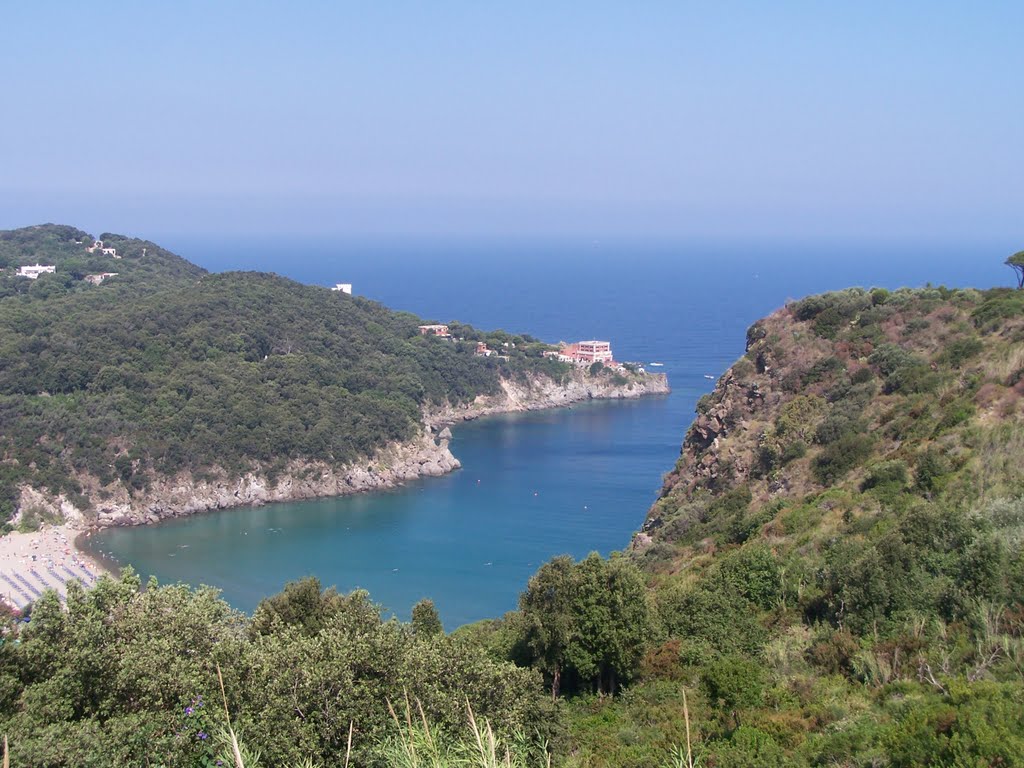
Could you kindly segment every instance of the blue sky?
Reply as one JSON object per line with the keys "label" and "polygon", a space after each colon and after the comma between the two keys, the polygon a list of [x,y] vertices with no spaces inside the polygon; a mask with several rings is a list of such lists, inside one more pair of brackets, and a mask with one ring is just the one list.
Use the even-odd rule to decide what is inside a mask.
{"label": "blue sky", "polygon": [[697,3],[417,2],[183,2],[167,3],[60,2],[20,3],[4,9],[0,65],[4,105],[0,128],[0,228],[50,221],[139,234],[285,234],[299,232],[354,236],[545,236],[811,240],[839,238],[984,241],[1016,250],[1024,238],[1024,3],[864,2]]}

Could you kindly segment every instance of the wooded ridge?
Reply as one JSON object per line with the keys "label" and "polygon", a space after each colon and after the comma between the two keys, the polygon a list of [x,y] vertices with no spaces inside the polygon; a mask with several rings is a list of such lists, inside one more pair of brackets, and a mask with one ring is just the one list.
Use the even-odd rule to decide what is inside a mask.
{"label": "wooded ridge", "polygon": [[[118,256],[89,251],[94,238],[71,227],[47,225],[0,233],[0,445],[0,521],[12,518],[27,487],[60,498],[95,521],[106,499],[140,496],[161,479],[194,477],[198,482],[232,484],[250,473],[271,486],[287,472],[354,466],[387,447],[420,440],[425,412],[470,405],[480,396],[501,396],[505,381],[529,388],[533,382],[567,383],[574,367],[542,355],[553,348],[532,337],[450,323],[453,339],[422,335],[417,328],[424,321],[410,313],[394,312],[373,301],[259,272],[211,274],[150,242],[106,234],[100,237]],[[638,376],[607,371],[594,375],[626,390]],[[20,266],[38,263],[56,267],[32,280],[15,274]],[[486,357],[475,354],[479,341],[502,353]],[[96,285],[83,278],[100,273],[117,273]]]}

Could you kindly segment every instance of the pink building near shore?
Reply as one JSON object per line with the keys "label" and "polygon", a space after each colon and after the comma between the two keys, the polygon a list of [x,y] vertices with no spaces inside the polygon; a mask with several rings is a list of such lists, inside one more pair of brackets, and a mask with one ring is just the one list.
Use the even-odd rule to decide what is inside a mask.
{"label": "pink building near shore", "polygon": [[589,341],[581,341],[577,343],[577,354],[581,360],[588,362],[600,362],[604,363],[613,361],[613,356],[611,351],[610,342],[593,340]]}
{"label": "pink building near shore", "polygon": [[614,361],[609,341],[587,340],[564,346],[560,351],[558,357],[561,361],[582,364],[592,364],[596,362],[600,362],[606,365],[612,365]]}

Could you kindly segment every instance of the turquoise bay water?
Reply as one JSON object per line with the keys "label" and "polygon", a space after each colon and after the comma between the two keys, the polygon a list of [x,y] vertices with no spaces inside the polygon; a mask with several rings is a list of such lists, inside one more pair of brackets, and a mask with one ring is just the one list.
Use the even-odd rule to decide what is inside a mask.
{"label": "turquoise bay water", "polygon": [[459,319],[484,327],[527,332],[549,341],[609,337],[618,359],[663,362],[673,394],[636,401],[586,403],[568,409],[495,417],[455,426],[452,448],[464,469],[446,477],[423,480],[388,493],[215,512],[141,528],[107,530],[92,538],[91,548],[160,580],[216,585],[232,605],[247,611],[290,580],[312,574],[344,591],[364,587],[388,610],[405,618],[418,598],[432,597],[448,628],[510,610],[530,574],[544,561],[561,552],[579,556],[625,548],[656,496],[663,474],[672,468],[696,401],[743,350],[745,328],[790,298],[849,285],[1006,284],[1009,273],[988,247],[792,248],[765,254],[742,248],[573,244],[393,244],[325,242],[180,242],[164,239],[169,247],[210,269],[262,268],[310,283],[354,282],[355,292],[436,321]]}
{"label": "turquoise bay water", "polygon": [[[449,626],[493,615],[514,606],[515,591],[551,552],[577,555],[621,548],[654,493],[645,464],[662,452],[635,439],[628,446],[615,439],[616,432],[635,436],[640,432],[630,426],[666,410],[666,397],[620,405],[597,402],[568,409],[498,417],[457,427],[451,447],[463,463],[463,470],[441,478],[421,480],[393,492],[216,512],[143,529],[118,529],[102,534],[99,546],[165,580],[199,581],[219,586],[234,605],[248,610],[287,581],[313,573],[343,589],[366,588],[389,609],[403,615],[418,598],[431,595]],[[537,466],[555,447],[565,457],[554,474]]]}

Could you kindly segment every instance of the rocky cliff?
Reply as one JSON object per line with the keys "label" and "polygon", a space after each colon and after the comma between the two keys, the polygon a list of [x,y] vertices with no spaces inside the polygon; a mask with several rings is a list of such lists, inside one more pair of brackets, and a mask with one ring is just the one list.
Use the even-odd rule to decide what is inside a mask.
{"label": "rocky cliff", "polygon": [[954,502],[1010,492],[1023,475],[1012,455],[1021,445],[1019,428],[1024,417],[1024,323],[1015,294],[997,291],[904,290],[896,292],[852,290],[795,301],[749,328],[746,353],[697,404],[697,415],[686,434],[676,466],[665,476],[660,496],[634,540],[634,549],[644,550],[655,543],[677,546],[750,535],[763,526],[763,535],[779,534],[778,510],[827,491],[832,495],[825,505],[850,519],[877,508],[877,488],[914,488],[929,499],[944,494]]}
{"label": "rocky cliff", "polygon": [[187,472],[173,477],[152,477],[144,491],[131,491],[119,482],[104,487],[95,477],[78,476],[85,497],[95,500],[89,510],[80,509],[65,494],[55,495],[30,487],[22,487],[19,509],[37,508],[49,517],[60,516],[76,527],[139,525],[215,509],[334,496],[388,489],[418,478],[444,475],[462,466],[449,449],[450,432],[447,425],[488,415],[558,407],[589,399],[621,399],[669,392],[665,374],[592,375],[582,370],[575,370],[561,384],[543,376],[502,381],[502,394],[479,397],[472,403],[435,409],[424,414],[424,431],[414,440],[387,446],[370,458],[338,467],[322,462],[294,461],[272,477],[256,471],[233,477],[215,469],[202,478]]}

